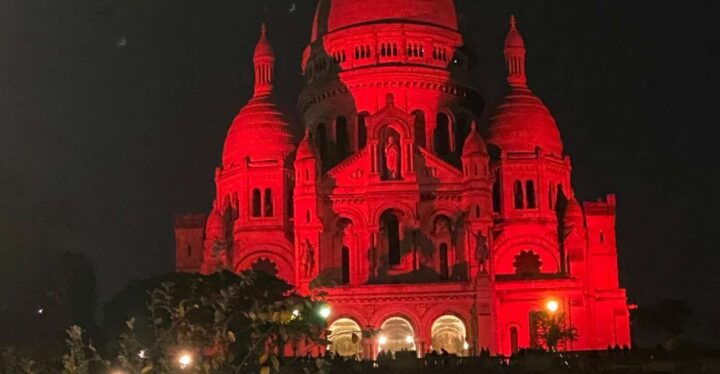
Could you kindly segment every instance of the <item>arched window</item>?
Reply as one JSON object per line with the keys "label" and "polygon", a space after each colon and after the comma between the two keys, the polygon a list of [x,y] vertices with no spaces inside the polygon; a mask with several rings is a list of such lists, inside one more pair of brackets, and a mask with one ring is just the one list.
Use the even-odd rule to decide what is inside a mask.
{"label": "arched window", "polygon": [[524,207],[523,185],[521,181],[515,181],[514,184],[514,191],[513,189],[514,197],[514,205],[515,209],[523,209]]}
{"label": "arched window", "polygon": [[273,200],[272,191],[269,187],[265,190],[264,197],[264,215],[265,217],[269,217],[273,216]]}
{"label": "arched window", "polygon": [[550,183],[549,185],[548,198],[549,205],[549,209],[554,210],[555,208],[555,187],[553,183]]}
{"label": "arched window", "polygon": [[317,124],[315,139],[316,138],[317,147],[319,151],[321,159],[325,165],[328,161],[328,144],[327,131],[326,127],[324,123]]}
{"label": "arched window", "polygon": [[449,278],[449,271],[448,250],[448,246],[446,243],[442,243],[439,247],[440,269],[440,273],[445,279]]}
{"label": "arched window", "polygon": [[527,208],[532,209],[532,208],[536,208],[536,196],[535,192],[534,181],[530,180],[526,180],[526,196]]}
{"label": "arched window", "polygon": [[367,126],[366,122],[369,115],[370,114],[366,112],[361,112],[363,113],[358,114],[358,149],[365,147],[367,143]]}
{"label": "arched window", "polygon": [[510,343],[511,353],[517,353],[519,350],[519,345],[518,328],[514,326],[513,326],[511,327],[510,328]]}
{"label": "arched window", "polygon": [[341,284],[350,284],[350,251],[347,246],[343,246],[341,255],[342,257],[342,277]]}
{"label": "arched window", "polygon": [[414,124],[416,143],[418,145],[424,147],[426,146],[426,136],[425,132],[426,130],[426,126],[425,113],[421,110],[416,110],[412,112],[414,119]]}
{"label": "arched window", "polygon": [[306,223],[310,223],[311,221],[311,214],[310,210],[306,210]]}
{"label": "arched window", "polygon": [[444,113],[438,113],[436,127],[434,133],[434,144],[435,152],[438,156],[443,157],[447,157],[450,153],[450,121],[448,115]]}
{"label": "arched window", "polygon": [[339,116],[336,121],[336,152],[338,160],[342,160],[349,156],[351,148],[347,119],[343,116]]}
{"label": "arched window", "polygon": [[252,216],[255,217],[261,217],[262,213],[262,205],[261,198],[262,200],[261,191],[258,189],[254,189],[252,195]]}
{"label": "arched window", "polygon": [[381,218],[381,225],[385,239],[387,244],[388,262],[389,265],[399,265],[401,260],[400,245],[400,233],[399,222],[396,215],[389,211],[383,214]]}
{"label": "arched window", "polygon": [[480,207],[479,205],[475,205],[475,216],[476,218],[480,218],[481,214]]}

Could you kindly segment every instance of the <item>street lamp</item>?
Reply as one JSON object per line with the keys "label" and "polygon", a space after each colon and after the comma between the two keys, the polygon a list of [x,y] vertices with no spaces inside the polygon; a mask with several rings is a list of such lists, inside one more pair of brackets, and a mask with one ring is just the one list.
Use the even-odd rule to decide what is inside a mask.
{"label": "street lamp", "polygon": [[554,300],[548,300],[546,303],[546,309],[551,313],[555,313],[559,309],[559,305],[558,301]]}
{"label": "street lamp", "polygon": [[331,312],[331,310],[329,306],[325,305],[319,311],[320,316],[325,319],[326,319],[330,316]]}
{"label": "street lamp", "polygon": [[385,336],[380,336],[378,340],[379,345],[385,345],[387,342],[387,337]]}
{"label": "street lamp", "polygon": [[177,361],[181,369],[185,369],[189,367],[192,364],[193,360],[192,355],[188,352],[181,352],[178,357]]}
{"label": "street lamp", "polygon": [[413,342],[413,337],[409,335],[405,337],[405,342],[408,344],[412,344]]}

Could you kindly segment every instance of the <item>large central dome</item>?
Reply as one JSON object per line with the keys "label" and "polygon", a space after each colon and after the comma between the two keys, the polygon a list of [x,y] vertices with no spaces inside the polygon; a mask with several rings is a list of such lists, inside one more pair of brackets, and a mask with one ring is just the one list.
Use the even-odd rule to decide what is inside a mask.
{"label": "large central dome", "polygon": [[319,36],[351,26],[380,22],[398,22],[428,24],[454,30],[458,29],[456,12],[453,0],[387,0],[377,1],[355,0],[320,0],[313,25],[312,40],[316,40]]}

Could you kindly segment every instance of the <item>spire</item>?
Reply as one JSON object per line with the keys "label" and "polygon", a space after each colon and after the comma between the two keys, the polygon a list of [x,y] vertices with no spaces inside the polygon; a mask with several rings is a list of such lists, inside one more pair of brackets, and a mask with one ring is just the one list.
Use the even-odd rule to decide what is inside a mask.
{"label": "spire", "polygon": [[274,52],[267,38],[267,27],[265,23],[262,23],[261,28],[261,33],[260,38],[256,46],[254,55],[255,73],[255,82],[254,97],[267,96],[272,93],[273,87],[274,61],[275,62]]}
{"label": "spire", "polygon": [[515,16],[511,14],[509,23],[510,25],[508,33],[505,40],[504,51],[506,61],[508,69],[508,75],[507,80],[511,87],[527,87],[525,71],[525,56],[526,52],[523,39],[517,27],[517,22]]}

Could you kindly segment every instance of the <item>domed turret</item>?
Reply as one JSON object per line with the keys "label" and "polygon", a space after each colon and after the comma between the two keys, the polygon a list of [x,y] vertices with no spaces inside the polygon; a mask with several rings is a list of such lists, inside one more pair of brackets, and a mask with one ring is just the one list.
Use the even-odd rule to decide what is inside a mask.
{"label": "domed turret", "polygon": [[352,26],[368,24],[379,22],[399,22],[432,25],[457,31],[458,27],[456,11],[453,0],[386,0],[373,2],[369,1],[347,0],[320,0],[313,24],[312,35],[312,42],[325,34]]}
{"label": "domed turret", "polygon": [[254,56],[255,70],[255,81],[254,96],[240,111],[232,123],[226,139],[223,155],[223,166],[227,168],[244,163],[248,159],[283,159],[292,152],[294,147],[292,134],[290,133],[289,126],[284,117],[273,101],[273,78],[275,57],[266,35],[266,28],[263,23],[260,39],[256,47]]}
{"label": "domed turret", "polygon": [[534,152],[538,147],[547,153],[562,155],[563,146],[559,131],[555,121],[547,107],[527,86],[525,71],[525,49],[523,39],[516,26],[515,17],[510,18],[510,28],[506,38],[504,51],[508,70],[508,81],[510,90],[491,118],[489,132],[488,141],[500,147],[503,152]]}
{"label": "domed turret", "polygon": [[296,156],[295,160],[314,159],[319,159],[317,151],[314,146],[312,141],[312,137],[309,131],[310,130],[306,130],[305,135],[303,139],[299,145],[297,149]]}
{"label": "domed turret", "polygon": [[226,227],[226,223],[224,218],[217,208],[213,208],[208,216],[206,224],[206,237],[210,238],[215,239],[221,238],[225,233]]}
{"label": "domed turret", "polygon": [[484,141],[478,132],[476,128],[477,127],[475,122],[472,122],[470,132],[465,140],[463,148],[463,156],[468,156],[478,154],[487,154],[487,149],[486,145]]}
{"label": "domed turret", "polygon": [[571,196],[568,200],[565,210],[563,220],[563,224],[566,228],[573,227],[583,227],[583,214],[582,207],[574,196]]}

